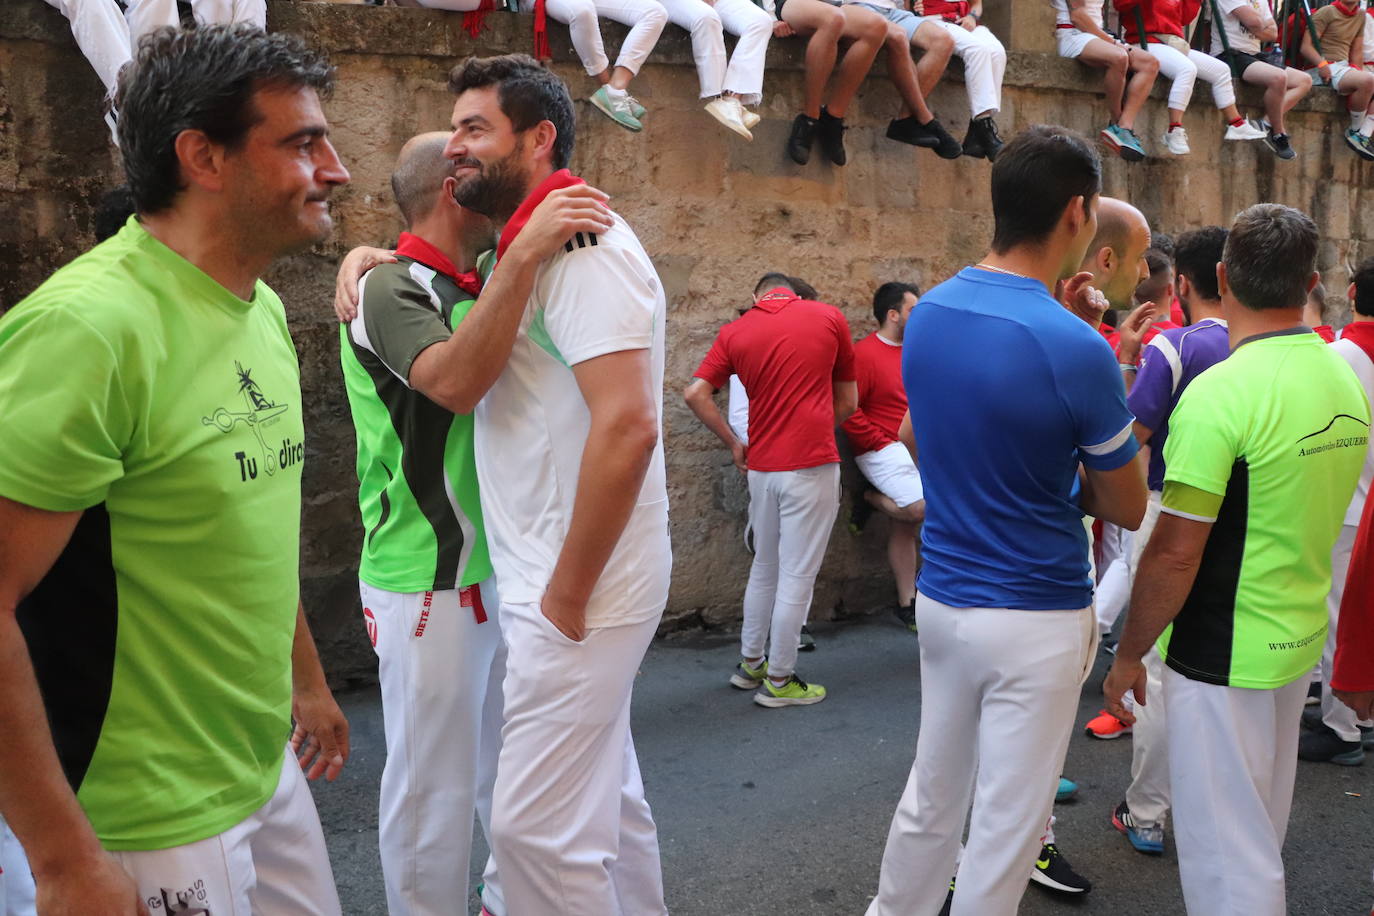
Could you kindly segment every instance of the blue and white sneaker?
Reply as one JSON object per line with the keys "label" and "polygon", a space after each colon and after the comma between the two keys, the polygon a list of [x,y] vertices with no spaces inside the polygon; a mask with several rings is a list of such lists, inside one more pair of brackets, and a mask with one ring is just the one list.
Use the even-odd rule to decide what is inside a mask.
{"label": "blue and white sneaker", "polygon": [[1162,825],[1141,825],[1130,812],[1127,802],[1123,800],[1112,813],[1112,823],[1115,828],[1125,834],[1133,847],[1138,851],[1146,854],[1159,855],[1163,853],[1164,846],[1165,830]]}
{"label": "blue and white sneaker", "polygon": [[1078,792],[1079,786],[1074,782],[1061,776],[1059,779],[1055,799],[1056,803],[1067,801],[1075,797]]}
{"label": "blue and white sneaker", "polygon": [[1116,124],[1111,124],[1100,132],[1100,136],[1104,143],[1126,161],[1133,162],[1140,162],[1146,157],[1143,147],[1133,131]]}

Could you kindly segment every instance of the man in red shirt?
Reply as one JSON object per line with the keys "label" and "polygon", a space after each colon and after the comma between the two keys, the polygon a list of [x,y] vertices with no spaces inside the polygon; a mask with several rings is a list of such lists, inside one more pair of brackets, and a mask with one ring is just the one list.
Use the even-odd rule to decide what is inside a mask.
{"label": "man in red shirt", "polygon": [[866,504],[886,515],[890,521],[887,552],[897,589],[897,618],[911,630],[915,630],[916,529],[924,517],[925,500],[920,475],[909,450],[898,440],[898,431],[908,409],[901,374],[902,344],[906,322],[920,295],[916,285],[891,281],[879,287],[874,296],[873,311],[880,328],[854,346],[858,407],[843,425],[861,472],[872,486],[861,495]]}
{"label": "man in red shirt", "polygon": [[[766,707],[816,704],[826,697],[825,687],[800,680],[795,673],[797,646],[839,501],[839,458],[833,431],[857,407],[853,351],[848,324],[835,306],[800,298],[785,274],[766,274],[755,288],[753,308],[722,328],[683,396],[697,417],[730,448],[736,465],[748,478],[754,558],[743,604],[742,659],[730,682],[741,689],[757,689],[753,701]],[[750,396],[747,447],[734,433],[716,407],[712,396],[736,373]],[[765,642],[771,644],[771,656],[765,658]]]}

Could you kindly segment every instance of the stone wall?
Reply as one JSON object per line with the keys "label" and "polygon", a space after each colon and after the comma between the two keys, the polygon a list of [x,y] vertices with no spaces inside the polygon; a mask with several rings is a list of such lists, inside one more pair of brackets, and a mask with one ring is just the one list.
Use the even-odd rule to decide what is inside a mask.
{"label": "stone wall", "polygon": [[[856,336],[872,330],[868,299],[879,282],[901,278],[931,286],[984,253],[990,233],[986,161],[944,161],[883,139],[883,131],[897,104],[892,88],[876,75],[866,83],[851,117],[850,164],[841,170],[819,160],[797,168],[782,149],[801,88],[800,43],[773,42],[762,122],[751,145],[720,129],[701,111],[687,38],[671,26],[635,88],[650,110],[644,135],[629,135],[581,102],[575,170],[609,192],[655,259],[670,299],[666,427],[676,568],[665,628],[735,624],[749,561],[740,544],[745,491],[723,448],[695,422],[678,395],[720,325],[731,318],[760,273],[775,268],[803,276],[846,312]],[[325,246],[276,266],[269,278],[285,299],[302,363],[309,431],[303,554],[304,595],[331,673],[339,680],[369,678],[374,667],[356,612],[355,560],[360,533],[354,497],[352,432],[337,368],[337,329],[329,309],[334,261],[349,245],[392,241],[400,228],[387,189],[388,171],[403,141],[413,133],[446,126],[452,102],[444,87],[445,70],[463,55],[530,49],[530,18],[497,12],[476,40],[461,30],[461,17],[434,11],[275,1],[270,10],[272,27],[300,32],[329,51],[339,69],[339,89],[327,107],[334,140],[354,179],[336,198],[337,232]],[[99,110],[100,85],[75,49],[61,16],[38,0],[14,0],[0,24],[0,307],[11,305],[89,244],[93,203],[100,191],[119,180]],[[1370,172],[1339,141],[1344,122],[1329,94],[1318,94],[1294,115],[1295,162],[1281,163],[1259,144],[1221,146],[1219,124],[1203,88],[1187,116],[1194,153],[1190,158],[1106,163],[1106,191],[1138,203],[1157,227],[1171,232],[1221,221],[1255,201],[1274,200],[1305,208],[1324,229],[1320,265],[1343,291],[1346,265],[1366,253],[1374,219]],[[1046,54],[1046,13],[1039,3],[989,1],[989,20],[1012,47],[1002,125],[1005,133],[1032,122],[1061,122],[1092,135],[1105,118],[1095,73]],[[817,586],[814,613],[819,618],[874,611],[892,599],[883,560],[884,523],[877,521],[858,539],[846,533],[842,510]],[[932,98],[935,110],[960,135],[969,113],[956,66]],[[581,100],[591,91],[560,26],[553,25],[555,68]],[[1154,147],[1168,120],[1159,98],[1151,102],[1138,132]],[[607,46],[616,47],[624,29],[607,25]]]}

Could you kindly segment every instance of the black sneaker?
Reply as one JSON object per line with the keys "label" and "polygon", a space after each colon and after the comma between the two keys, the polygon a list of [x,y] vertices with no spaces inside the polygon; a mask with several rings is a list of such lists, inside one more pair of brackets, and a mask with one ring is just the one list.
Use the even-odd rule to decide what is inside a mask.
{"label": "black sneaker", "polygon": [[1278,158],[1285,160],[1292,160],[1296,158],[1297,154],[1291,147],[1289,135],[1285,134],[1275,134],[1271,128],[1264,139],[1264,142]]}
{"label": "black sneaker", "polygon": [[1108,635],[1101,637],[1100,644],[1101,649],[1106,655],[1115,656],[1117,652],[1117,641]]}
{"label": "black sneaker", "polygon": [[961,145],[961,154],[966,157],[975,158],[986,158],[986,150],[982,142],[981,133],[975,121],[971,120]]}
{"label": "black sneaker", "polygon": [[917,626],[915,618],[915,601],[914,598],[910,604],[896,606],[893,611],[894,615],[903,626],[913,632],[917,632]]}
{"label": "black sneaker", "polygon": [[991,116],[985,116],[970,121],[969,128],[962,145],[962,155],[974,158],[986,158],[992,162],[1005,144],[998,133],[996,125]]}
{"label": "black sneaker", "polygon": [[867,489],[860,487],[856,487],[851,492],[851,502],[849,523],[848,527],[851,534],[856,536],[862,533],[874,510],[872,506],[865,497]]}
{"label": "black sneaker", "polygon": [[915,146],[933,149],[939,157],[946,159],[958,159],[962,153],[962,148],[958,140],[948,133],[936,117],[924,124],[919,123],[913,115],[905,118],[892,120],[889,124],[886,135],[889,139]]}
{"label": "black sneaker", "polygon": [[1365,756],[1362,740],[1345,741],[1328,726],[1323,724],[1320,728],[1302,734],[1299,741],[1298,756],[1301,760],[1316,762],[1328,762],[1343,766],[1359,766],[1363,764]]}
{"label": "black sneaker", "polygon": [[1304,704],[1306,706],[1320,705],[1322,698],[1322,683],[1318,681],[1310,682]]}
{"label": "black sneaker", "polygon": [[793,126],[787,144],[787,152],[790,158],[799,165],[807,164],[815,137],[818,121],[800,113],[794,120]]}
{"label": "black sneaker", "polygon": [[1087,894],[1093,887],[1088,880],[1077,874],[1067,862],[1054,844],[1043,845],[1030,876],[1030,880],[1055,891],[1067,894]]}
{"label": "black sneaker", "polygon": [[806,625],[803,625],[800,631],[798,651],[815,651],[816,647],[816,641]]}
{"label": "black sneaker", "polygon": [[832,116],[823,106],[820,117],[817,123],[819,140],[823,151],[833,164],[840,166],[846,165],[847,157],[843,141],[843,134],[846,128],[843,119]]}
{"label": "black sneaker", "polygon": [[1308,730],[1317,730],[1323,727],[1323,718],[1320,706],[1311,706],[1304,709],[1301,715],[1301,727]]}
{"label": "black sneaker", "polygon": [[1374,749],[1374,727],[1359,726],[1361,737],[1361,742],[1363,747],[1368,750]]}
{"label": "black sneaker", "polygon": [[947,896],[938,916],[950,916],[952,908],[955,886],[955,879],[951,879]]}

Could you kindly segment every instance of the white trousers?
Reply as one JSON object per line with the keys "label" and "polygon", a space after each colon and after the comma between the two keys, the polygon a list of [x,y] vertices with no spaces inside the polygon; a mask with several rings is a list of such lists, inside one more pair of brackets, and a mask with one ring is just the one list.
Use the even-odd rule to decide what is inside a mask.
{"label": "white trousers", "polygon": [[961,58],[964,64],[966,89],[972,115],[1000,111],[1003,79],[1007,58],[1005,48],[988,28],[980,25],[971,32],[956,24],[948,22],[937,16],[927,16],[922,19],[942,26],[954,41],[954,54]]}
{"label": "white trousers", "polygon": [[[468,898],[474,814],[488,837],[502,723],[502,681],[505,675],[505,650],[497,617],[499,604],[493,578],[475,588],[398,594],[359,583],[365,619],[379,662],[387,756],[381,780],[379,815],[379,848],[390,916],[446,916]],[[492,860],[487,861],[483,901],[496,916],[505,916],[500,881]]]}
{"label": "white trousers", "polygon": [[2,819],[0,819],[0,916],[35,916],[35,887],[25,854],[17,839]]}
{"label": "white trousers", "polygon": [[110,853],[132,877],[151,912],[219,916],[340,916],[341,910],[319,819],[309,787],[294,756],[288,750],[284,756],[279,784],[270,800],[245,820],[221,834],[197,842],[161,850]]}
{"label": "white trousers", "polygon": [[1265,690],[1226,687],[1194,681],[1166,667],[1163,677],[1168,719],[1173,814],[1180,875],[1186,908],[1190,916],[1286,916],[1285,879],[1281,852],[1288,822],[1296,773],[1299,718],[1309,681],[1304,677],[1280,688]]}
{"label": "white trousers", "polygon": [[[637,74],[656,44],[667,21],[667,12],[657,0],[546,0],[546,11],[549,16],[568,26],[572,44],[588,75],[595,76],[605,71],[610,65],[599,28],[598,16],[603,16],[630,27],[615,64]],[[521,10],[531,13],[535,6],[533,0],[521,0]]]}
{"label": "white trousers", "polygon": [[[202,25],[246,22],[266,29],[266,0],[191,0],[191,8],[195,21]],[[179,27],[180,23],[176,0],[126,0],[126,14],[129,31],[135,44],[144,35],[161,26]]]}
{"label": "white trousers", "polygon": [[1230,67],[1218,59],[1193,49],[1186,55],[1165,44],[1150,43],[1147,50],[1160,62],[1160,74],[1172,81],[1167,104],[1169,109],[1186,110],[1192,95],[1196,79],[1200,76],[1210,84],[1215,105],[1219,109],[1223,109],[1235,103],[1236,95]]}
{"label": "white trousers", "polygon": [[1334,657],[1340,608],[1358,526],[1344,525],[1333,548],[1332,557],[1332,586],[1327,599],[1329,614],[1329,629],[1321,663],[1322,679],[1323,683],[1321,705],[1323,722],[1332,729],[1345,741],[1357,741],[1362,738],[1358,727],[1362,724],[1368,726],[1371,722],[1361,722],[1352,710],[1332,694],[1330,685],[1334,667]]}
{"label": "white trousers", "polygon": [[753,536],[754,556],[744,597],[741,654],[748,659],[765,655],[765,642],[769,647],[769,674],[781,678],[795,672],[800,631],[807,618],[816,579],[839,507],[840,470],[838,463],[797,470],[772,472],[748,471],[749,523]]}
{"label": "white trousers", "polygon": [[1170,803],[1170,785],[1168,719],[1163,684],[1165,665],[1156,647],[1151,647],[1143,658],[1147,677],[1145,705],[1133,704],[1136,722],[1132,730],[1131,782],[1125,797],[1132,816],[1143,825],[1166,825]]}
{"label": "white trousers", "polygon": [[538,605],[508,604],[501,607],[501,622],[509,653],[505,683],[505,724],[493,802],[491,843],[502,874],[509,913],[545,916],[661,916],[666,913],[656,829],[647,803],[630,731],[631,693],[637,671],[660,619],[590,630],[582,642],[573,642],[544,617]]}
{"label": "white trousers", "polygon": [[1103,521],[1102,574],[1095,593],[1095,609],[1100,633],[1105,634],[1112,630],[1121,613],[1128,605],[1135,576],[1143,550],[1158,519],[1161,507],[1161,492],[1150,490],[1145,515],[1139,528],[1133,532]]}
{"label": "white trousers", "polygon": [[[716,0],[712,6],[700,0],[661,0],[670,21],[689,33],[698,74],[701,98],[717,97],[726,90],[739,96],[743,104],[756,106],[761,100],[766,51],[775,20],[751,0]],[[723,33],[727,30],[740,38],[727,62]]]}
{"label": "white trousers", "polygon": [[112,95],[117,83],[118,74],[123,65],[131,60],[132,44],[129,27],[114,0],[46,0],[49,5],[59,10],[69,21],[76,44],[105,86],[107,95]]}
{"label": "white trousers", "polygon": [[915,761],[891,825],[882,862],[878,893],[867,916],[936,916],[943,905],[958,856],[960,838],[972,798],[972,816],[951,912],[952,916],[1014,916],[1053,803],[1052,787],[1062,770],[1081,685],[1091,667],[1096,646],[1095,623],[1090,609],[1053,611],[953,608],[918,594],[916,610],[920,635],[922,706]]}

